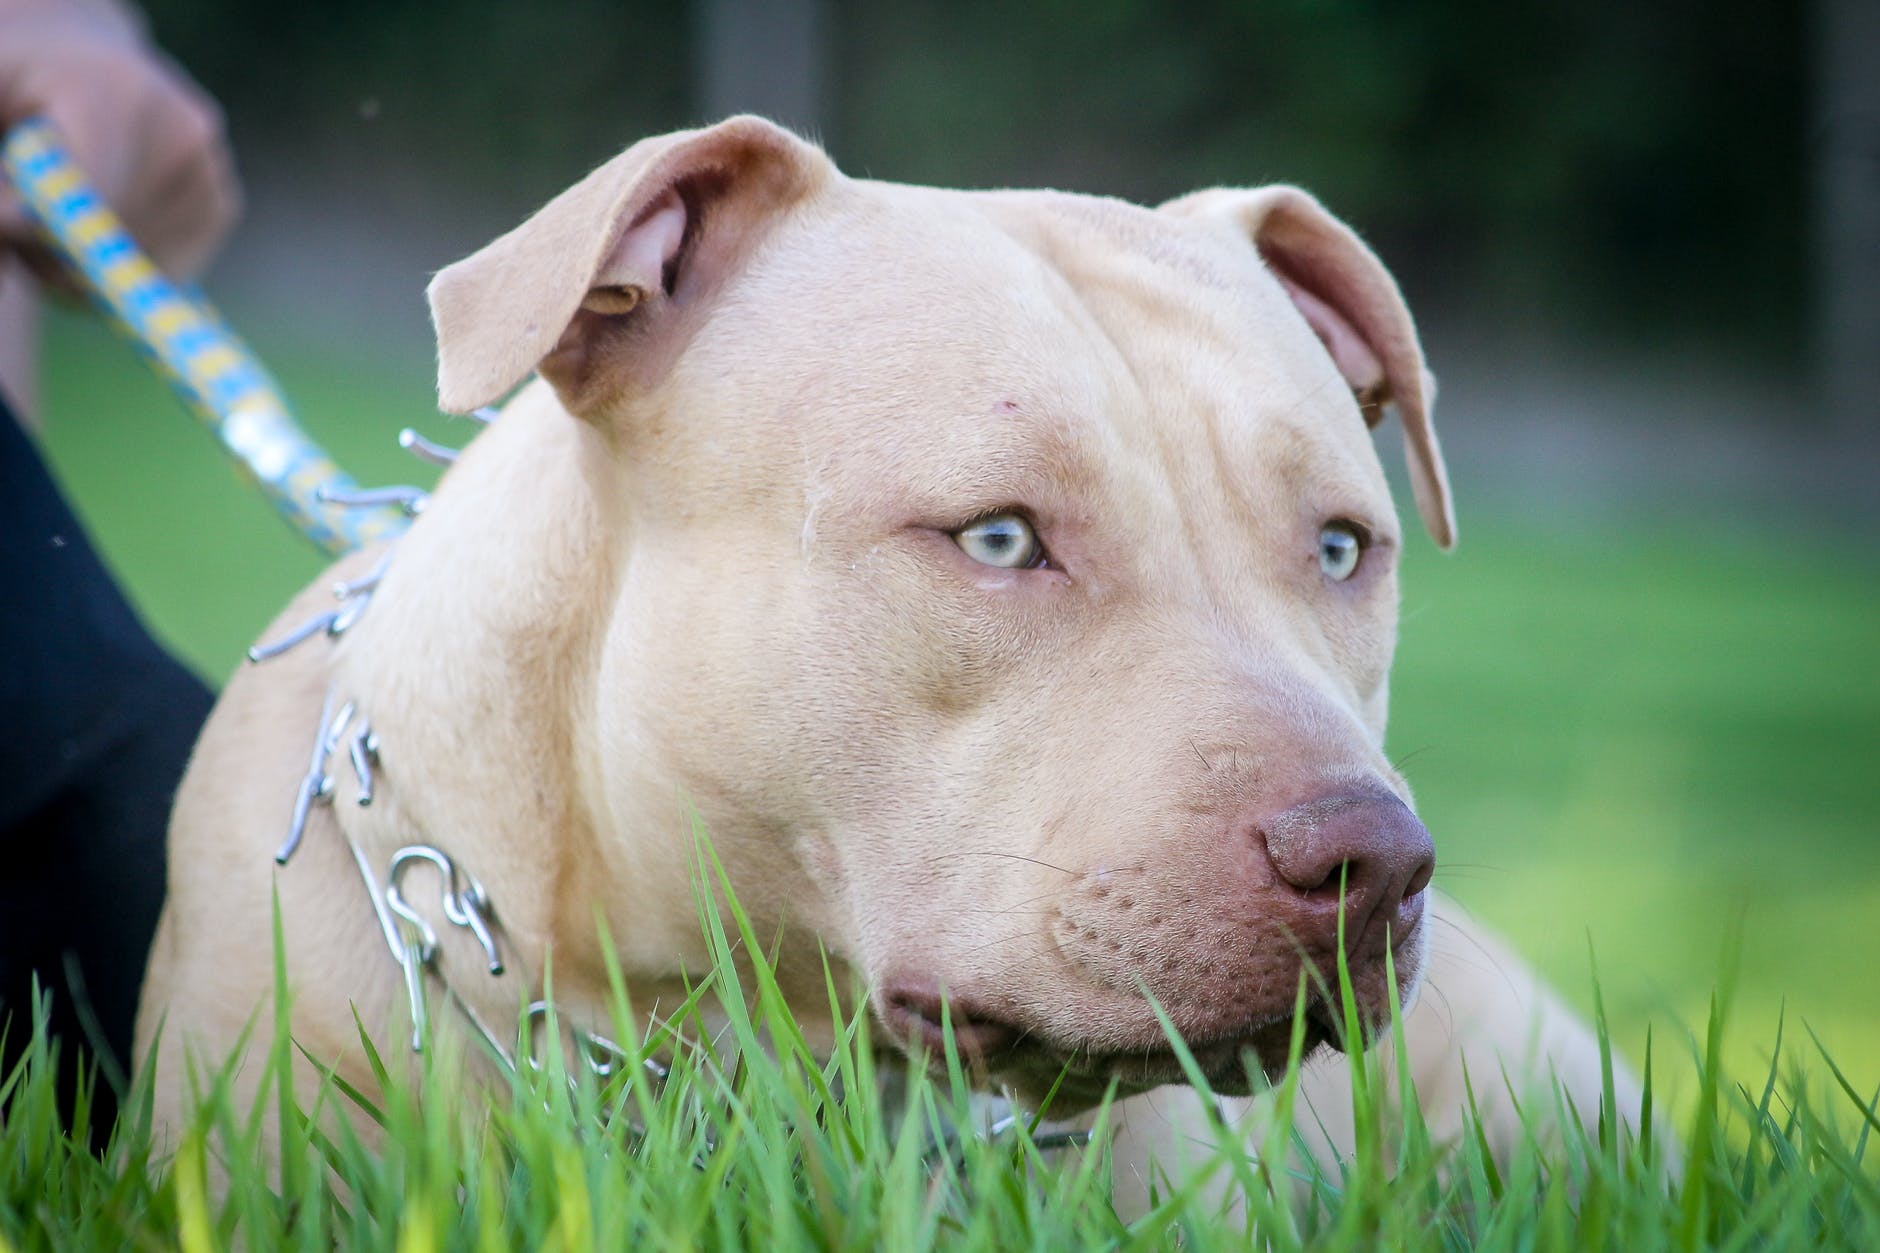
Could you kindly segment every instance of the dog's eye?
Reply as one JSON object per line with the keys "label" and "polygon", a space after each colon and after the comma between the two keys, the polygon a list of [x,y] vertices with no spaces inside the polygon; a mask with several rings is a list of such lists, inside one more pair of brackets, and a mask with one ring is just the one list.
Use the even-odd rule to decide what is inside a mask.
{"label": "dog's eye", "polygon": [[1361,559],[1364,546],[1364,535],[1352,522],[1336,521],[1324,525],[1319,534],[1319,563],[1324,575],[1335,581],[1346,581],[1356,572]]}
{"label": "dog's eye", "polygon": [[953,533],[953,538],[967,555],[979,563],[998,568],[1013,569],[1030,568],[1043,564],[1043,548],[1032,525],[1017,513],[1005,512],[982,518]]}

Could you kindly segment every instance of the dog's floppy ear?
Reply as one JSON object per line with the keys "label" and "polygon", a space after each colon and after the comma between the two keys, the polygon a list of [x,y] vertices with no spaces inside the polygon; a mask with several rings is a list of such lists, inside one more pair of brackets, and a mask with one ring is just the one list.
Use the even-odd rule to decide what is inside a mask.
{"label": "dog's floppy ear", "polygon": [[1390,273],[1352,230],[1328,212],[1313,196],[1295,187],[1279,185],[1255,189],[1211,189],[1165,203],[1163,210],[1188,216],[1223,219],[1245,232],[1354,390],[1368,425],[1378,425],[1386,402],[1394,403],[1402,421],[1414,495],[1426,528],[1445,550],[1455,543],[1456,527],[1447,476],[1431,418],[1435,382],[1426,370],[1412,318]]}
{"label": "dog's floppy ear", "polygon": [[440,408],[462,413],[497,400],[538,366],[574,413],[587,409],[606,370],[633,336],[656,338],[668,330],[681,337],[697,325],[696,310],[782,213],[836,174],[821,150],[769,122],[753,117],[736,117],[707,129],[675,133],[641,141],[556,197],[525,223],[436,275],[427,290],[438,341]]}

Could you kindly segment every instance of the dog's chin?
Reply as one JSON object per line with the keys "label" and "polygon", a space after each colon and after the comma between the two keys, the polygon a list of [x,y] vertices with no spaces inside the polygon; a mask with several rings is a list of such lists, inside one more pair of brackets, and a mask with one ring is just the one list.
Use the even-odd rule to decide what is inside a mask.
{"label": "dog's chin", "polygon": [[[1095,1053],[1052,1049],[1020,1050],[1015,1056],[987,1069],[993,1080],[1019,1104],[1034,1109],[1047,1107],[1052,1116],[1070,1115],[1096,1105],[1111,1093],[1120,1098],[1171,1085],[1193,1085],[1197,1076],[1218,1096],[1247,1096],[1263,1090],[1283,1076],[1294,1046],[1295,1022],[1290,1017],[1221,1040],[1185,1042],[1186,1060],[1170,1046],[1120,1053]],[[1327,1047],[1336,1047],[1335,1038],[1315,1015],[1308,1015],[1300,1025],[1298,1055],[1302,1060]]]}
{"label": "dog's chin", "polygon": [[[1240,1028],[1212,1039],[1184,1039],[1185,1059],[1167,1040],[1139,1049],[1118,1050],[1054,1041],[1040,1032],[992,1032],[983,1021],[969,1022],[954,1034],[953,1046],[963,1071],[975,1087],[1000,1091],[1025,1108],[1046,1110],[1053,1117],[1074,1115],[1102,1102],[1106,1096],[1127,1097],[1168,1085],[1193,1084],[1197,1076],[1217,1095],[1244,1096],[1261,1091],[1282,1076],[1294,1051],[1303,1060],[1326,1047],[1339,1048],[1339,1035],[1331,1015],[1315,1003],[1300,1021],[1289,1015]],[[902,1039],[911,1059],[923,1059],[934,1077],[944,1079],[948,1071],[943,1042],[918,1032]]]}

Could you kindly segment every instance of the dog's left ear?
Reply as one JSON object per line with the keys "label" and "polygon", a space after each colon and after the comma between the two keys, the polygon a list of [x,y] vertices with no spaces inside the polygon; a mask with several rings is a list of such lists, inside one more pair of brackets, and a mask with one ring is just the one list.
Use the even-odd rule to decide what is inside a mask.
{"label": "dog's left ear", "polygon": [[648,380],[677,354],[717,293],[783,217],[838,175],[820,149],[766,120],[743,115],[711,127],[644,139],[556,197],[522,225],[437,274],[427,290],[438,343],[440,409],[459,413],[494,402],[538,367],[574,414],[592,414],[622,387]]}
{"label": "dog's left ear", "polygon": [[1414,496],[1425,525],[1442,549],[1454,546],[1456,527],[1446,471],[1430,416],[1435,382],[1427,372],[1412,318],[1391,275],[1360,238],[1309,194],[1292,186],[1277,185],[1256,189],[1210,189],[1164,203],[1161,210],[1185,216],[1223,220],[1245,233],[1351,386],[1369,426],[1381,422],[1384,404],[1394,402],[1402,422]]}

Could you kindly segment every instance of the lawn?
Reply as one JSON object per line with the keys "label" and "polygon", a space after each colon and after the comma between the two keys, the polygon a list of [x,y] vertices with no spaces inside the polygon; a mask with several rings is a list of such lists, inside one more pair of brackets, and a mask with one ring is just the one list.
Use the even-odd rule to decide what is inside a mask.
{"label": "lawn", "polygon": [[[828,1053],[807,1044],[727,887],[728,910],[705,902],[699,917],[713,959],[697,990],[725,1009],[722,1023],[704,1019],[697,996],[668,1016],[657,1039],[641,1040],[617,967],[612,968],[612,1031],[624,1054],[607,1078],[565,1068],[560,1050],[502,1074],[434,1039],[412,1066],[361,1041],[374,1075],[362,1090],[332,1077],[309,1106],[291,1094],[295,1058],[280,925],[274,932],[275,994],[245,1065],[263,1086],[254,1109],[278,1113],[279,1139],[228,1097],[228,1070],[196,1070],[202,1096],[190,1121],[153,1143],[145,1070],[102,1156],[83,1150],[87,1108],[81,1094],[70,1138],[59,1128],[44,1021],[36,1018],[26,1060],[0,1081],[0,1253],[119,1248],[362,1250],[835,1250],[1265,1250],[1313,1253],[1772,1249],[1866,1253],[1880,1240],[1880,1172],[1874,1167],[1872,1103],[1848,1086],[1816,1096],[1776,1067],[1731,1079],[1719,1057],[1721,1034],[1713,1017],[1698,1060],[1665,1059],[1654,1069],[1690,1077],[1691,1099],[1672,1139],[1649,1087],[1637,1107],[1620,1105],[1609,1081],[1584,1124],[1542,1094],[1525,1104],[1524,1128],[1492,1158],[1480,1127],[1439,1143],[1410,1104],[1398,1118],[1378,1050],[1345,1049],[1354,1137],[1335,1165],[1322,1165],[1290,1135],[1304,1031],[1297,1017],[1289,1066],[1260,1100],[1273,1115],[1264,1132],[1237,1117],[1194,1129],[1188,1173],[1153,1176],[1146,1208],[1122,1215],[1111,1204],[1113,1182],[1136,1168],[1110,1156],[1110,1110],[1098,1106],[1085,1141],[992,1116],[975,1103],[948,1035],[939,1079],[915,1068],[883,1096],[866,1010],[847,1020]],[[489,1101],[463,1100],[468,1065],[489,1085]],[[701,844],[700,880],[724,882]],[[1177,1040],[1175,1046],[1197,1088],[1208,1083]],[[1561,1127],[1559,1139],[1532,1134],[1535,1119]]]}
{"label": "lawn", "polygon": [[[1639,513],[1565,530],[1542,512],[1477,514],[1462,482],[1463,546],[1447,557],[1414,539],[1406,563],[1404,628],[1394,686],[1391,749],[1410,777],[1439,846],[1439,884],[1513,939],[1581,1005],[1590,1006],[1587,953],[1591,941],[1619,1049],[1636,1060],[1649,1022],[1662,1049],[1698,1030],[1731,935],[1742,948],[1726,1055],[1736,1069],[1759,1074],[1779,1017],[1814,1028],[1865,1092],[1880,1080],[1880,789],[1879,554],[1850,535],[1822,532],[1803,511],[1781,518]],[[220,681],[264,623],[321,564],[218,459],[218,453],[123,344],[89,319],[62,315],[49,326],[44,436],[60,477],[153,628],[209,679]],[[313,433],[363,482],[427,481],[430,471],[394,447],[396,429],[408,423],[448,442],[469,424],[433,413],[428,359],[316,345],[248,328]]]}

